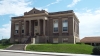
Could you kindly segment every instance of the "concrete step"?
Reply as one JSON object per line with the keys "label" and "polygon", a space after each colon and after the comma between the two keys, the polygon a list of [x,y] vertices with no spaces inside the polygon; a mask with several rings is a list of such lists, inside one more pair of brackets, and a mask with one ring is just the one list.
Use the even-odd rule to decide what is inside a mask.
{"label": "concrete step", "polygon": [[11,46],[7,48],[5,49],[7,50],[25,50],[25,48],[26,44],[15,44]]}

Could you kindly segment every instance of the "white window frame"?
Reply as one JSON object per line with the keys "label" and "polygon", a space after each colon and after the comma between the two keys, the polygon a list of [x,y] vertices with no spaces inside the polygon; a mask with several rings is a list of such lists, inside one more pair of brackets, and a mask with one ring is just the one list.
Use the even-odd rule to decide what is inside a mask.
{"label": "white window frame", "polygon": [[[53,19],[53,33],[58,33],[59,31],[59,19]],[[56,21],[58,21],[58,31],[56,32],[54,32],[54,21],[58,20]]]}
{"label": "white window frame", "polygon": [[68,32],[68,25],[67,27],[67,31],[63,31],[63,20],[67,20],[67,26],[68,24],[68,20],[69,19],[66,18],[62,19],[62,32]]}

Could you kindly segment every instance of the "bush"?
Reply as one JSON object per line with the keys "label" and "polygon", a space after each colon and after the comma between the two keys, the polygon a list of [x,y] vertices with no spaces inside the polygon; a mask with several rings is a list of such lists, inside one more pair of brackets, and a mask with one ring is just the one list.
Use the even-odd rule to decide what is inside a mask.
{"label": "bush", "polygon": [[100,55],[100,46],[95,46],[92,51],[94,55]]}
{"label": "bush", "polygon": [[0,39],[0,43],[3,45],[9,45],[10,43],[10,39],[2,39],[1,41]]}

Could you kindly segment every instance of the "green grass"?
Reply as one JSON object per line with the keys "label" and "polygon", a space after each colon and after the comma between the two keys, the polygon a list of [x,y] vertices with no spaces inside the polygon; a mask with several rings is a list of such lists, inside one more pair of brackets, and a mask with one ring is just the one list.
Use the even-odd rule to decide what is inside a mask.
{"label": "green grass", "polygon": [[4,45],[0,44],[0,49],[4,49],[8,47],[9,46],[10,46],[10,44],[8,45]]}
{"label": "green grass", "polygon": [[54,52],[67,53],[71,53],[84,54],[91,54],[92,52],[93,47],[89,45],[81,44],[41,44],[39,45],[28,45],[26,48],[27,51],[37,51],[50,52]]}

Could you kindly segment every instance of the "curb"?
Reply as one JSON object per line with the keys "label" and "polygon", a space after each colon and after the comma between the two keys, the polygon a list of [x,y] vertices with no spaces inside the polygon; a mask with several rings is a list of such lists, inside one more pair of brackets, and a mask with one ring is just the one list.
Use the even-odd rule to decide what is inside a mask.
{"label": "curb", "polygon": [[10,46],[4,49],[5,50],[6,50],[13,46],[14,45],[10,45]]}
{"label": "curb", "polygon": [[44,55],[59,55],[64,56],[68,55],[75,56],[92,56],[94,55],[84,54],[77,54],[65,53],[61,53],[49,52],[41,52],[29,51],[24,51],[12,50],[0,50],[0,52],[6,52],[19,53],[29,54],[33,54]]}
{"label": "curb", "polygon": [[26,48],[28,44],[26,44],[24,48],[25,52],[26,50]]}

